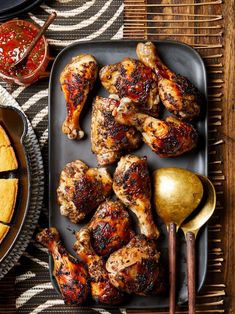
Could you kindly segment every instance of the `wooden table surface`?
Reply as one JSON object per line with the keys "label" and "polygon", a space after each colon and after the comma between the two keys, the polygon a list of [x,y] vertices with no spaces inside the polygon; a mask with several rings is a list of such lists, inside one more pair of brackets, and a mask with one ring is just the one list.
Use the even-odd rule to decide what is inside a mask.
{"label": "wooden table surface", "polygon": [[[170,0],[126,0],[124,36],[128,38],[149,39],[173,39],[183,41],[195,47],[202,56],[206,64],[208,73],[209,113],[212,112],[208,119],[214,119],[209,128],[213,147],[209,154],[209,161],[212,165],[211,174],[215,181],[219,201],[215,215],[219,231],[212,241],[219,243],[223,258],[219,259],[220,268],[216,271],[208,273],[208,279],[212,281],[216,277],[215,282],[226,285],[225,294],[217,303],[223,306],[203,311],[199,309],[197,313],[235,313],[235,199],[234,166],[235,146],[234,142],[235,136],[235,32],[235,5],[234,0],[216,1]],[[204,18],[204,22],[199,20]]]}

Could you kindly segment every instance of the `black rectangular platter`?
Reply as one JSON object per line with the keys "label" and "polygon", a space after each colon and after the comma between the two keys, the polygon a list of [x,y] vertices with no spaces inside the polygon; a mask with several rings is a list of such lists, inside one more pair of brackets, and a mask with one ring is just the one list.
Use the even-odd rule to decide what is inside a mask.
{"label": "black rectangular platter", "polygon": [[[108,94],[101,86],[99,82],[94,86],[93,94],[84,107],[81,119],[81,125],[86,134],[85,138],[79,141],[70,141],[61,131],[61,127],[66,115],[66,109],[64,97],[60,87],[59,80],[60,74],[67,63],[70,62],[71,58],[82,53],[88,53],[94,55],[100,67],[120,61],[125,57],[130,57],[137,58],[135,51],[137,43],[136,41],[111,41],[103,42],[100,41],[96,42],[82,42],[76,43],[66,48],[59,54],[54,63],[50,78],[49,97],[49,202],[50,226],[56,226],[61,235],[63,242],[70,253],[74,255],[73,246],[75,239],[74,232],[80,229],[84,224],[76,225],[72,223],[65,217],[60,214],[56,193],[60,174],[65,165],[73,160],[80,159],[92,168],[97,166],[96,158],[91,151],[90,135],[91,111],[92,99],[95,95],[108,96]],[[181,43],[169,41],[156,41],[157,49],[160,56],[163,60],[174,72],[179,73],[185,76],[196,85],[204,97],[201,119],[196,123],[196,127],[199,133],[199,141],[197,149],[192,152],[176,158],[160,158],[149,149],[148,145],[143,145],[140,149],[132,153],[141,156],[147,156],[150,172],[158,168],[171,167],[179,167],[188,169],[203,175],[207,175],[207,86],[205,67],[202,60],[197,52],[190,47]],[[177,281],[178,303],[183,303],[187,301],[187,289],[185,240],[180,230],[177,237]],[[208,246],[207,229],[205,226],[198,236],[197,241],[196,253],[197,257],[196,265],[197,269],[197,285],[198,291],[202,286],[206,275],[207,265],[207,254]],[[131,308],[159,308],[168,306],[168,295],[164,297],[152,296],[146,297],[130,296],[127,303],[122,307]],[[165,227],[159,222],[162,234],[159,244],[162,251],[163,259],[167,265],[167,235]],[[84,306],[101,307],[106,307],[102,305],[95,305],[90,299]],[[55,279],[51,276],[55,286]]]}

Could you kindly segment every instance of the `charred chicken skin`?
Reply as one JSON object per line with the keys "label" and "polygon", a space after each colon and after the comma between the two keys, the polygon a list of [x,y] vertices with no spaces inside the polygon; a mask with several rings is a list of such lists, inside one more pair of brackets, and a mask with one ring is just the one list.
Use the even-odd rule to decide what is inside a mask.
{"label": "charred chicken skin", "polygon": [[122,292],[121,292],[115,287],[111,283],[109,279],[108,273],[105,267],[105,260],[101,257],[96,254],[91,245],[90,231],[87,229],[81,229],[76,235],[77,240],[75,243],[74,248],[78,256],[87,264],[89,273],[91,280],[91,293],[94,300],[99,303],[106,304],[113,304],[111,305],[120,304],[123,300],[124,296]]}
{"label": "charred chicken skin", "polygon": [[87,99],[88,94],[93,87],[98,73],[98,66],[96,61],[94,57],[90,55],[82,54],[80,56],[74,57],[70,63],[66,65],[60,76],[60,82],[63,93],[65,98],[67,110],[67,116],[62,126],[62,132],[67,135],[69,139],[80,139],[84,136],[84,132],[81,129],[79,123],[80,114]]}
{"label": "charred chicken skin", "polygon": [[150,178],[148,170],[146,158],[141,158],[137,156],[131,155],[126,155],[120,159],[114,174],[113,181],[113,189],[118,198],[137,216],[141,233],[150,238],[156,238],[159,236],[159,232],[157,228],[154,223],[152,214],[151,203],[151,185]]}
{"label": "charred chicken skin", "polygon": [[93,102],[92,113],[91,133],[91,137],[92,151],[96,154],[98,163],[101,166],[109,165],[119,160],[121,155],[126,151],[130,152],[136,149],[140,146],[141,140],[141,134],[133,127],[120,124],[116,122],[112,114],[113,108],[117,108],[119,104],[119,101],[109,98],[105,98],[97,96]]}
{"label": "charred chicken skin", "polygon": [[152,151],[159,155],[161,157],[173,157],[178,156],[190,151],[196,147],[198,136],[196,131],[191,124],[182,121],[176,118],[171,116],[166,118],[165,121],[157,119],[142,113],[137,112],[135,108],[128,98],[123,98],[118,108],[113,111],[116,121],[123,124],[131,126],[135,126],[142,134],[143,140],[147,145],[151,147]]}
{"label": "charred chicken skin", "polygon": [[89,293],[90,289],[87,270],[84,267],[80,262],[70,255],[68,253],[62,245],[58,231],[54,228],[51,228],[42,230],[37,236],[37,241],[47,248],[53,259],[54,265],[53,275],[55,278],[60,291],[64,300],[65,304],[72,305],[81,305],[86,299]]}
{"label": "charred chicken skin", "polygon": [[112,94],[117,94],[120,98],[127,97],[131,99],[140,110],[146,112],[150,115],[157,117],[159,113],[160,106],[159,101],[160,99],[158,94],[157,81],[157,77],[153,71],[148,67],[141,62],[137,60],[129,58],[125,58],[125,59],[118,63],[112,65],[108,65],[102,68],[99,73],[101,82],[106,89]]}
{"label": "charred chicken skin", "polygon": [[67,216],[72,222],[76,223],[84,219],[90,212],[96,208],[111,194],[112,190],[112,179],[111,177],[105,168],[89,168],[86,164],[79,160],[77,160],[67,164],[64,169],[61,173],[60,179],[59,186],[57,190],[58,201],[60,205],[60,210],[62,215]]}
{"label": "charred chicken skin", "polygon": [[129,242],[132,237],[134,236],[134,232],[132,230],[130,218],[128,213],[125,208],[120,201],[106,200],[98,208],[91,221],[88,226],[91,236],[91,240],[92,246],[97,254],[101,256],[109,256],[113,252],[120,248]]}
{"label": "charred chicken skin", "polygon": [[185,77],[179,74],[176,74],[172,71],[162,62],[157,53],[155,45],[150,42],[144,43],[146,44],[140,43],[137,46],[137,53],[139,60],[143,62],[147,66],[154,70],[158,78],[158,84],[159,94],[162,101],[166,109],[178,117],[185,120],[191,120],[198,117],[200,112],[200,108],[202,101],[201,96],[197,88]]}
{"label": "charred chicken skin", "polygon": [[165,280],[163,270],[159,262],[160,253],[157,252],[154,241],[148,239],[143,235],[138,235],[131,239],[131,241],[126,246],[111,254],[106,263],[106,268],[109,274],[110,282],[117,288],[122,291],[129,293],[134,293],[140,295],[158,294],[165,291]]}

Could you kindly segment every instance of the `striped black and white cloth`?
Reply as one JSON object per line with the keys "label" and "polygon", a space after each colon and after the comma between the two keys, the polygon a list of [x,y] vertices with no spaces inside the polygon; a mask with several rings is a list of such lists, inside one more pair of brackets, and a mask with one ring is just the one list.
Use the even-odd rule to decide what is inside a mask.
{"label": "striped black and white cloth", "polygon": [[[123,36],[123,13],[124,5],[122,0],[48,0],[23,17],[36,23],[42,25],[49,14],[55,10],[57,14],[57,18],[47,32],[47,36],[50,46],[50,53],[54,58],[60,50],[72,43],[76,41],[110,39],[121,39]],[[32,240],[26,251],[20,259],[18,264],[4,281],[13,280],[13,286],[9,297],[15,304],[15,311],[10,307],[5,304],[0,304],[0,313],[29,313],[33,314],[42,313],[82,313],[86,314],[95,313],[120,313],[119,309],[115,310],[89,309],[76,309],[64,306],[63,302],[54,290],[50,281],[48,265],[48,256],[45,249]],[[44,79],[28,87],[9,86],[5,86],[10,93],[17,101],[28,117],[34,129],[40,144],[44,160],[45,171],[47,174],[48,132],[48,107],[47,103],[48,93],[48,79]],[[41,215],[38,228],[46,227],[48,223],[48,211],[45,204]],[[48,203],[46,194],[44,204]],[[47,192],[47,185],[45,189]]]}

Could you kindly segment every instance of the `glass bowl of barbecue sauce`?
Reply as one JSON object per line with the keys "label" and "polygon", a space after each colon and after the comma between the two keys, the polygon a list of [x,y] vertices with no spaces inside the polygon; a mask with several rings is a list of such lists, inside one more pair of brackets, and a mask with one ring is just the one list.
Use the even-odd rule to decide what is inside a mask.
{"label": "glass bowl of barbecue sauce", "polygon": [[17,66],[12,68],[11,65],[21,58],[28,46],[39,31],[35,25],[25,20],[19,20],[12,20],[0,25],[0,81],[2,80],[8,82],[15,83],[21,85],[29,85],[41,78],[47,76],[46,70],[49,60],[48,44],[45,36],[41,36],[24,65]]}

